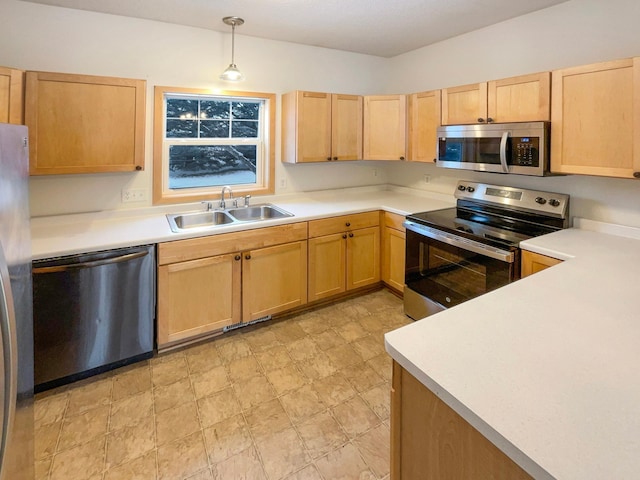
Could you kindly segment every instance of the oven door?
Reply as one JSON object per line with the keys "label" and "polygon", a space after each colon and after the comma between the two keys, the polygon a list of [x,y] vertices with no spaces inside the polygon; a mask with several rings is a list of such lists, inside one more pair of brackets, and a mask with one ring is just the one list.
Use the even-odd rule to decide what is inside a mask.
{"label": "oven door", "polygon": [[405,313],[412,318],[419,319],[471,299],[505,285],[518,278],[519,250],[503,250],[436,229],[409,221],[404,222],[406,229],[405,300]]}

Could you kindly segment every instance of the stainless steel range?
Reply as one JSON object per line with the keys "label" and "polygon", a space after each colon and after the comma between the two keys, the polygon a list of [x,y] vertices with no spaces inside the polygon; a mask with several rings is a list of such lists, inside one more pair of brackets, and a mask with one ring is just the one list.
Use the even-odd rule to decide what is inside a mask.
{"label": "stainless steel range", "polygon": [[428,212],[416,213],[406,217],[406,256],[404,302],[405,313],[413,319],[419,319],[501,287],[520,278],[520,241],[569,227],[569,195],[469,182],[459,181],[455,194],[457,202],[456,207]]}

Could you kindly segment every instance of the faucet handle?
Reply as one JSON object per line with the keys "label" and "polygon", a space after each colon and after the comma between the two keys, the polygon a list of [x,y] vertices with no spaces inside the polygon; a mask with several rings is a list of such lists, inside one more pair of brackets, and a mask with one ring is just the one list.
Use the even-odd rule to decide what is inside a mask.
{"label": "faucet handle", "polygon": [[210,211],[214,210],[213,203],[212,201],[201,201],[200,203],[204,204],[206,207],[206,211]]}
{"label": "faucet handle", "polygon": [[250,203],[251,195],[245,195],[244,198],[244,206],[247,207],[248,207]]}

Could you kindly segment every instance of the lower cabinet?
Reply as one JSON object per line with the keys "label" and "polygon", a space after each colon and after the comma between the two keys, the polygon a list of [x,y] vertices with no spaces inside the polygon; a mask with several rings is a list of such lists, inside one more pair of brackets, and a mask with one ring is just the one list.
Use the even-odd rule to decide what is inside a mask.
{"label": "lower cabinet", "polygon": [[529,251],[522,250],[521,261],[521,278],[528,276],[560,263],[563,261],[561,260]]}
{"label": "lower cabinet", "polygon": [[492,443],[407,371],[394,361],[391,397],[391,480],[415,480],[482,479],[505,480],[531,480],[530,476]]}
{"label": "lower cabinet", "polygon": [[379,214],[378,211],[334,217],[309,222],[309,280],[308,297],[309,301],[324,299],[348,291],[380,282],[380,243]]}
{"label": "lower cabinet", "polygon": [[158,246],[158,315],[157,342],[159,350],[205,335],[215,333],[226,326],[241,322],[246,322],[304,305],[307,301],[307,222],[293,224],[163,243]]}
{"label": "lower cabinet", "polygon": [[383,216],[382,267],[382,281],[388,286],[401,294],[404,289],[405,263],[405,230],[403,226],[404,216],[388,212],[384,212]]}

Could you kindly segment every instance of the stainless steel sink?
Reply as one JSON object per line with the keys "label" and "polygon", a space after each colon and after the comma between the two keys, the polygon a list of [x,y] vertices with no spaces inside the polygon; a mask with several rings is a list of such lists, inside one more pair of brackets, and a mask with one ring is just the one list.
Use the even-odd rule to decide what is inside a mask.
{"label": "stainless steel sink", "polygon": [[262,204],[246,207],[239,207],[228,210],[229,215],[241,222],[284,218],[294,216],[294,215],[271,204]]}
{"label": "stainless steel sink", "polygon": [[188,229],[196,228],[209,227],[233,223],[234,219],[229,216],[225,211],[207,211],[205,212],[199,212],[179,214],[168,214],[167,217],[172,231],[177,232]]}

